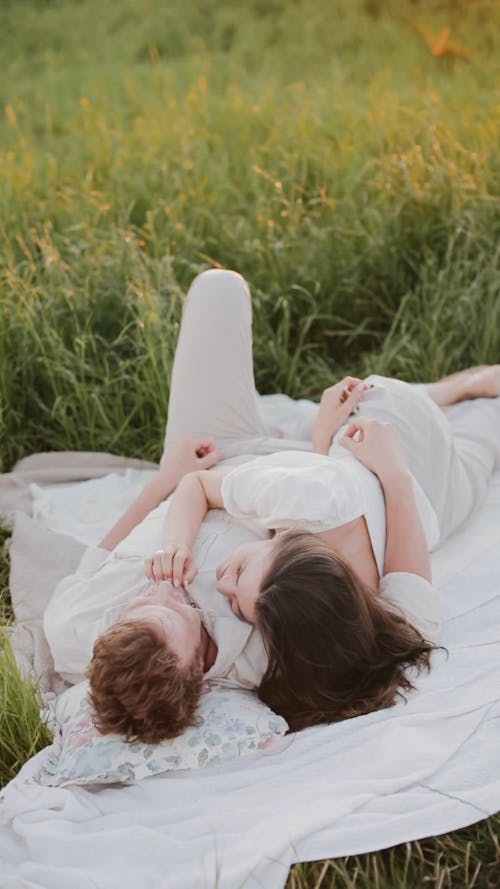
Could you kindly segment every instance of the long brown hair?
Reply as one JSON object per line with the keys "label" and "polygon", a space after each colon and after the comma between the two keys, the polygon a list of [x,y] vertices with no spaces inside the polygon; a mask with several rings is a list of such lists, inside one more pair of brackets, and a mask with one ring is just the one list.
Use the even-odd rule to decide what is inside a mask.
{"label": "long brown hair", "polygon": [[336,721],[390,706],[412,689],[413,685],[406,672],[407,668],[428,669],[430,654],[434,647],[400,614],[360,580],[352,569],[345,563],[316,535],[301,531],[289,533],[280,540],[272,564],[263,581],[256,607],[256,624],[262,634],[269,658],[268,667],[258,690],[259,697],[274,710],[284,716],[293,731],[312,725]]}

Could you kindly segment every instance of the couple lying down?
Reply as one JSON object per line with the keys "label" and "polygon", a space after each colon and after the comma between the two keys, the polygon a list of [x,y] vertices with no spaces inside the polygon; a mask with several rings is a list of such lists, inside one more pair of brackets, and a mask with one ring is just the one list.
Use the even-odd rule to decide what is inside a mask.
{"label": "couple lying down", "polygon": [[439,600],[431,584],[429,552],[466,520],[483,499],[500,450],[500,365],[467,369],[435,383],[415,385],[373,375],[362,382],[350,376],[326,390],[299,440],[272,437],[259,415],[253,375],[250,296],[244,280],[235,272],[212,270],[197,276],[187,296],[173,368],[164,454],[157,474],[97,547],[88,548],[76,573],[60,582],[45,613],[44,626],[57,670],[72,683],[88,675],[96,724],[103,733],[115,731],[151,743],[179,735],[193,721],[205,680],[218,679],[238,687],[255,688],[263,701],[286,718],[292,730],[346,718],[391,705],[412,687],[414,672],[427,667],[439,633]]}

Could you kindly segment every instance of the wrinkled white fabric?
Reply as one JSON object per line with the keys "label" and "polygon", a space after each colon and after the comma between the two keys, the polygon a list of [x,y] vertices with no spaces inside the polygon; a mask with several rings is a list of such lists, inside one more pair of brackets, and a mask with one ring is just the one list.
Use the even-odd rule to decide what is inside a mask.
{"label": "wrinkled white fabric", "polygon": [[379,586],[379,591],[382,597],[411,623],[422,635],[426,640],[436,643],[440,642],[442,619],[442,599],[440,591],[436,586],[420,576],[406,572],[390,572],[381,578]]}
{"label": "wrinkled white fabric", "polygon": [[[111,473],[103,478],[88,480],[83,488],[77,483],[68,483],[47,487],[31,482],[30,489],[33,500],[32,517],[40,521],[54,531],[69,535],[87,545],[93,544],[96,539],[101,539],[113,524],[125,511],[132,500],[137,496],[153,475],[154,471],[127,469],[124,474]],[[75,507],[70,513],[65,507],[72,496],[76,496]],[[106,510],[102,509],[103,502],[109,504]]]}
{"label": "wrinkled white fabric", "polygon": [[5,790],[0,825],[0,889],[135,889],[142,885],[157,889],[213,889],[282,889],[291,862],[365,852],[458,828],[494,813],[500,806],[500,617],[500,472],[495,473],[485,506],[432,556],[435,583],[442,591],[444,616],[442,642],[449,652],[436,651],[431,672],[417,679],[418,692],[410,695],[406,704],[334,725],[309,729],[291,737],[287,749],[268,757],[206,769],[203,773],[180,773],[150,778],[136,786],[95,790],[42,788],[29,782],[45,753],[38,754]]}

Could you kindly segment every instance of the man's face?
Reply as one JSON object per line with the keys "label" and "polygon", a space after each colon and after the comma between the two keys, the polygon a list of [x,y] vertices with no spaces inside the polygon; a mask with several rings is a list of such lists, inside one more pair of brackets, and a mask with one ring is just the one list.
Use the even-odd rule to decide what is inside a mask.
{"label": "man's face", "polygon": [[145,621],[150,624],[165,641],[169,648],[178,656],[181,663],[186,666],[191,663],[198,654],[201,663],[201,619],[198,611],[186,602],[185,597],[181,589],[177,589],[169,582],[165,581],[158,584],[147,597],[141,596],[136,597],[125,607],[120,620],[126,622],[137,620]]}

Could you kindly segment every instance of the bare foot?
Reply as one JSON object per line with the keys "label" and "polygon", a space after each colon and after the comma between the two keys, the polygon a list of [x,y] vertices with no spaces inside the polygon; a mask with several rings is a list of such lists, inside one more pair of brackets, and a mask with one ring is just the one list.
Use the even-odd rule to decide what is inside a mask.
{"label": "bare foot", "polygon": [[467,382],[467,394],[464,395],[465,398],[478,397],[495,397],[500,396],[500,364],[488,366],[482,369],[474,370]]}
{"label": "bare foot", "polygon": [[483,397],[495,397],[500,396],[500,364],[498,365],[486,365],[469,368],[446,377],[434,383],[427,384],[426,389],[427,394],[440,406],[444,406],[468,399]]}

